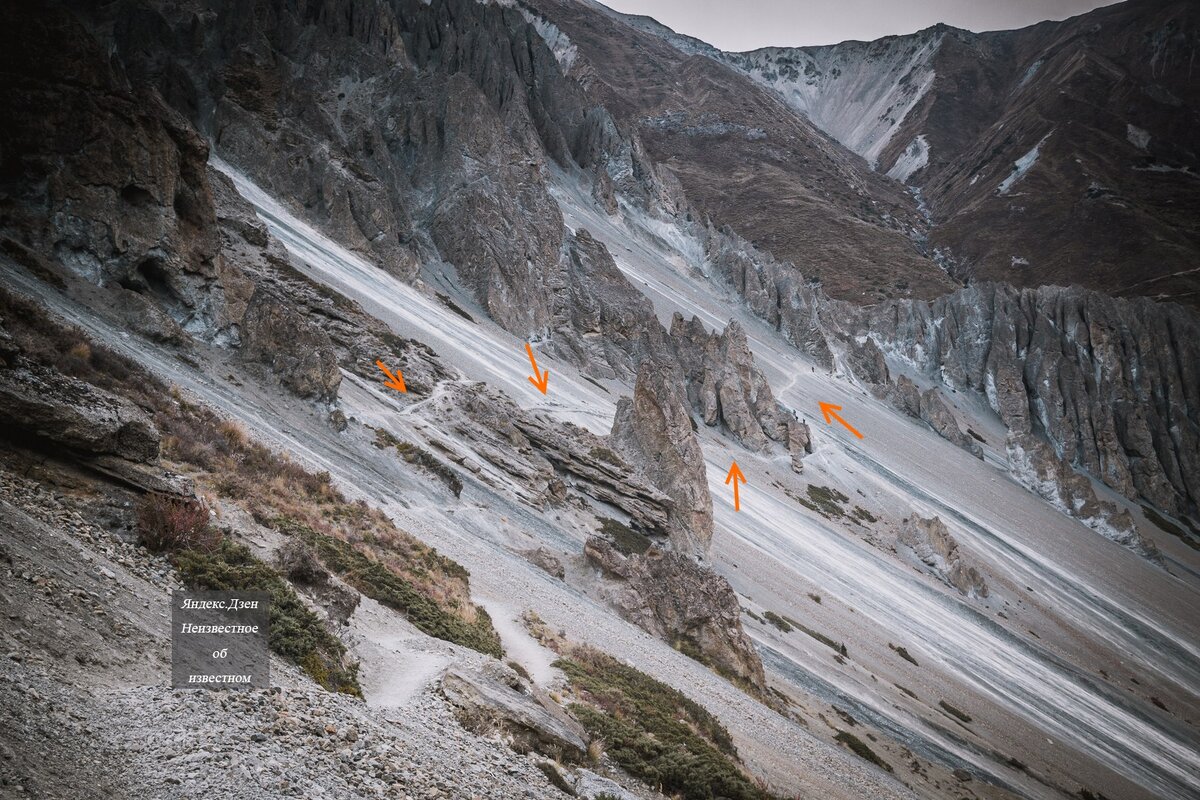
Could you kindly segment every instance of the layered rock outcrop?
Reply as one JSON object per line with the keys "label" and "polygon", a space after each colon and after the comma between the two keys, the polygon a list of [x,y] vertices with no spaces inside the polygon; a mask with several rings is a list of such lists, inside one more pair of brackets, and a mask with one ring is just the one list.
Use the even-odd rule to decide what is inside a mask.
{"label": "layered rock outcrop", "polygon": [[765,686],[763,668],[757,653],[741,626],[741,610],[737,595],[725,579],[686,556],[653,548],[643,555],[624,556],[605,540],[592,537],[584,547],[588,561],[617,583],[606,590],[608,601],[623,617],[706,663],[718,672],[735,681],[763,690]]}
{"label": "layered rock outcrop", "polygon": [[11,434],[27,436],[87,457],[112,456],[136,462],[156,462],[159,453],[160,435],[149,416],[131,402],[90,384],[64,375],[52,369],[18,357],[13,367],[0,369],[0,405]]}
{"label": "layered rock outcrop", "polygon": [[636,466],[609,447],[609,442],[575,425],[556,423],[544,417],[524,412],[495,390],[482,383],[447,382],[420,412],[457,441],[447,441],[431,433],[428,440],[431,447],[446,454],[447,458],[486,483],[508,482],[513,493],[537,509],[564,503],[572,490],[620,509],[643,533],[665,536],[670,529],[672,499],[649,481]]}
{"label": "layered rock outcrop", "polygon": [[672,503],[668,518],[668,532],[673,546],[678,552],[698,556],[705,556],[712,537],[713,523],[712,499],[708,489],[704,458],[686,401],[686,394],[681,378],[671,366],[648,360],[639,369],[633,395],[619,400],[610,438],[614,449],[639,468],[649,481],[670,497]]}
{"label": "layered rock outcrop", "polygon": [[959,551],[958,544],[946,526],[938,516],[928,519],[915,515],[911,518],[904,520],[897,540],[912,551],[916,557],[940,579],[964,595],[973,598],[985,598],[990,594],[985,580],[975,567],[967,564]]}

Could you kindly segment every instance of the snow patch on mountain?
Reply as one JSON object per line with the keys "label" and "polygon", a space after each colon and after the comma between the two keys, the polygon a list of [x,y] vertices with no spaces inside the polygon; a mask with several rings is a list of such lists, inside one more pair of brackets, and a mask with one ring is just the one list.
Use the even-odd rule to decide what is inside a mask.
{"label": "snow patch on mountain", "polygon": [[1127,140],[1136,147],[1141,150],[1146,151],[1151,138],[1149,132],[1132,124],[1127,123]]}
{"label": "snow patch on mountain", "polygon": [[1001,182],[998,188],[998,194],[1006,195],[1015,184],[1021,180],[1036,163],[1040,154],[1040,149],[1053,133],[1053,130],[1048,133],[1030,150],[1014,162],[1013,168],[1009,175]]}
{"label": "snow patch on mountain", "polygon": [[552,53],[565,74],[569,73],[578,55],[577,48],[566,34],[554,24],[543,18],[534,14],[524,6],[518,6],[521,13],[528,23],[532,25]]}
{"label": "snow patch on mountain", "polygon": [[1029,66],[1018,85],[1018,88],[1021,88],[1028,84],[1044,63],[1044,59],[1038,59]]}
{"label": "snow patch on mountain", "polygon": [[896,160],[891,169],[887,172],[887,176],[903,183],[907,181],[912,174],[928,165],[930,149],[926,134],[921,134],[914,139]]}
{"label": "snow patch on mountain", "polygon": [[787,103],[810,118],[815,124],[845,146],[866,158],[873,166],[908,114],[932,86],[935,76],[932,62],[945,34],[941,31],[929,30],[910,36],[887,38],[873,42],[848,42],[832,47],[766,48],[746,53],[723,54],[723,60],[780,94]]}

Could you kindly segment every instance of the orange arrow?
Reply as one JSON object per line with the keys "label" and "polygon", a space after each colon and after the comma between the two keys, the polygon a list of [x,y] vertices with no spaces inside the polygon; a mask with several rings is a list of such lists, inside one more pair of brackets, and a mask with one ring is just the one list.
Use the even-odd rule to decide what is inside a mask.
{"label": "orange arrow", "polygon": [[836,420],[859,439],[864,438],[862,434],[843,419],[836,412],[842,410],[841,406],[830,404],[823,402],[818,403],[828,425],[832,423],[831,417]]}
{"label": "orange arrow", "polygon": [[407,392],[405,383],[402,374],[398,369],[394,375],[381,361],[376,362],[377,367],[385,373],[388,379],[384,383],[385,386],[395,389],[403,394]]}
{"label": "orange arrow", "polygon": [[534,375],[527,378],[542,394],[547,394],[549,371],[539,372],[536,360],[530,344],[527,342],[525,347],[532,365]]}
{"label": "orange arrow", "polygon": [[740,511],[739,483],[747,483],[746,478],[734,460],[725,480],[726,486],[733,480],[733,490],[735,511]]}

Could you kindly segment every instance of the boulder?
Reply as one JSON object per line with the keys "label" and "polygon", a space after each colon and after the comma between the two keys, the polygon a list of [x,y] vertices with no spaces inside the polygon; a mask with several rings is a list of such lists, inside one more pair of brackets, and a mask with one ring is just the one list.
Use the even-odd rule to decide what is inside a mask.
{"label": "boulder", "polygon": [[467,729],[481,735],[501,735],[514,750],[523,753],[534,752],[565,761],[582,761],[586,755],[588,742],[585,730],[548,699],[542,700],[526,690],[514,671],[497,662],[487,662],[476,670],[455,666],[443,674],[440,684],[441,692],[453,707],[460,722]]}
{"label": "boulder", "polygon": [[585,800],[598,800],[602,798],[606,800],[641,800],[639,796],[630,792],[616,782],[585,769],[579,768],[575,773],[572,785],[576,797]]}
{"label": "boulder", "polygon": [[545,547],[539,547],[526,552],[526,558],[533,564],[557,579],[561,580],[565,578],[565,569],[561,559]]}
{"label": "boulder", "polygon": [[985,580],[975,567],[967,565],[960,553],[957,542],[939,516],[927,520],[915,515],[903,523],[898,538],[899,542],[913,551],[917,558],[933,571],[940,579],[955,588],[963,595],[976,598],[986,598],[989,593]]}

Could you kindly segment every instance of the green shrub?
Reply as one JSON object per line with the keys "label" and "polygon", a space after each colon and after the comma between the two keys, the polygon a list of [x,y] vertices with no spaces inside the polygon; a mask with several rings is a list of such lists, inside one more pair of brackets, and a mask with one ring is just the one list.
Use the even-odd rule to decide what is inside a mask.
{"label": "green shrub", "polygon": [[855,518],[871,523],[877,522],[877,518],[869,511],[857,505],[854,508],[852,513]]}
{"label": "green shrub", "polygon": [[618,551],[627,556],[645,554],[652,544],[649,538],[617,520],[609,518],[600,518],[601,532],[612,544]]}
{"label": "green shrub", "polygon": [[842,518],[846,513],[841,505],[849,501],[849,497],[837,490],[830,487],[810,485],[806,488],[808,499],[797,497],[796,499],[803,505],[829,518]]}
{"label": "green shrub", "polygon": [[567,674],[573,690],[585,701],[570,704],[569,711],[582,723],[592,737],[604,740],[607,754],[626,771],[669,795],[698,800],[725,798],[732,800],[764,800],[770,797],[740,770],[730,734],[710,713],[678,691],[592,648],[574,647],[555,664]]}
{"label": "green shrub", "polygon": [[909,662],[915,666],[920,666],[916,660],[905,647],[895,645],[889,642],[888,647],[898,654],[903,659]]}
{"label": "green shrub", "polygon": [[835,740],[849,747],[858,756],[890,772],[893,772],[892,766],[882,759],[865,743],[853,734],[840,730],[835,737]]}
{"label": "green shrub", "polygon": [[231,590],[269,592],[271,597],[269,643],[272,651],[300,667],[326,689],[361,697],[357,676],[357,664],[346,664],[344,645],[326,629],[316,614],[309,610],[279,573],[257,558],[243,545],[227,540],[211,552],[185,550],[175,553],[172,559],[184,584],[194,590],[226,591]]}
{"label": "green shrub", "polygon": [[940,700],[939,705],[944,711],[964,723],[968,723],[972,722],[972,717],[944,700]]}
{"label": "green shrub", "polygon": [[847,649],[844,643],[840,643],[833,640],[829,637],[805,626],[799,623],[794,620],[790,620],[793,625],[809,636],[815,639],[833,650],[843,656],[848,656]]}
{"label": "green shrub", "polygon": [[781,631],[785,633],[790,633],[793,629],[792,624],[783,617],[770,610],[766,610],[763,615],[766,620]]}
{"label": "green shrub", "polygon": [[403,614],[413,625],[430,636],[463,645],[498,658],[503,655],[500,640],[485,609],[477,606],[472,609],[474,620],[454,614],[438,605],[433,599],[418,591],[411,582],[382,563],[369,557],[348,542],[318,533],[308,526],[286,518],[278,518],[272,522],[278,530],[301,539],[314,550],[326,567],[363,594]]}

